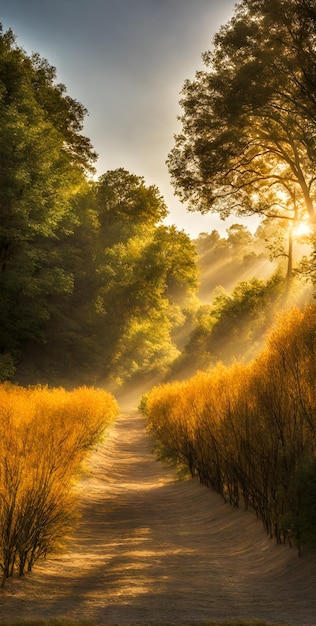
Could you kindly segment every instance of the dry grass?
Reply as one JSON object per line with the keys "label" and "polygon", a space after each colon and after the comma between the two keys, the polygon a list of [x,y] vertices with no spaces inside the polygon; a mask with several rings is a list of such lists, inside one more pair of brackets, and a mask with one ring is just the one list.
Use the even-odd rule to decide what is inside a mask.
{"label": "dry grass", "polygon": [[277,624],[292,626],[316,625],[316,561],[305,557],[299,559],[295,551],[286,546],[278,546],[266,536],[260,521],[251,514],[231,507],[195,479],[178,481],[174,471],[156,459],[152,452],[152,441],[145,432],[143,418],[136,414],[121,416],[116,425],[111,428],[107,439],[92,456],[90,473],[83,477],[79,487],[82,517],[65,553],[38,564],[30,576],[8,581],[8,586],[0,596],[0,626],[200,626],[259,626]]}

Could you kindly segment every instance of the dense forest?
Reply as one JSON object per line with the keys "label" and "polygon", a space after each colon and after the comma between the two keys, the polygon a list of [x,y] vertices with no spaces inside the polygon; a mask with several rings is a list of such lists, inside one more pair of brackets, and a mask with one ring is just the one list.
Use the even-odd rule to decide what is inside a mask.
{"label": "dense forest", "polygon": [[190,323],[197,281],[194,245],[185,233],[162,224],[168,210],[156,186],[147,186],[142,177],[121,169],[107,172],[95,182],[92,176],[95,156],[89,141],[81,133],[85,112],[82,106],[67,95],[65,87],[56,83],[56,71],[37,55],[30,58],[17,46],[11,31],[0,35],[1,87],[0,161],[1,259],[1,349],[1,380],[9,379],[23,384],[42,383],[70,385],[103,383],[110,377],[119,380],[138,373],[147,374],[163,371],[179,352],[177,334],[179,328]]}
{"label": "dense forest", "polygon": [[[279,306],[289,265],[288,222],[280,214],[273,219],[265,214],[255,236],[239,224],[230,227],[223,239],[217,232],[202,234],[196,242],[175,227],[163,225],[168,210],[156,186],[147,186],[143,177],[120,169],[107,172],[95,180],[93,175],[96,156],[89,140],[82,133],[86,109],[67,95],[66,87],[57,83],[55,69],[37,54],[29,57],[17,45],[12,31],[1,33],[0,47],[1,73],[0,175],[1,245],[0,379],[26,384],[64,385],[122,383],[128,380],[160,378],[185,370],[186,361],[190,361],[190,369],[205,367],[224,358],[221,346],[225,337],[225,358],[241,358],[246,350],[249,358],[254,355],[260,337],[273,317],[272,305]],[[313,280],[313,261],[308,259],[309,250],[300,270]],[[243,332],[229,357],[236,330],[241,324]],[[295,275],[291,259],[291,278]]]}

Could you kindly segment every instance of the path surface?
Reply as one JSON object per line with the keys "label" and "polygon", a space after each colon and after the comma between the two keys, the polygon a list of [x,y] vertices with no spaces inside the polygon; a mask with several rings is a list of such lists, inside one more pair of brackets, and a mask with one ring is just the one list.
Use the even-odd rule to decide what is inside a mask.
{"label": "path surface", "polygon": [[259,521],[250,513],[233,509],[218,496],[194,480],[178,481],[173,470],[156,460],[152,452],[152,441],[146,432],[143,418],[135,413],[122,415],[110,432],[107,440],[91,458],[91,473],[80,484],[82,518],[65,554],[36,565],[33,573],[22,580],[9,581],[8,587],[0,595],[0,620],[24,618],[67,618],[73,620],[92,620],[99,625],[168,623],[178,624],[245,619],[297,625],[316,624],[316,562],[307,558],[298,559],[295,551],[285,546],[278,546],[266,536]]}

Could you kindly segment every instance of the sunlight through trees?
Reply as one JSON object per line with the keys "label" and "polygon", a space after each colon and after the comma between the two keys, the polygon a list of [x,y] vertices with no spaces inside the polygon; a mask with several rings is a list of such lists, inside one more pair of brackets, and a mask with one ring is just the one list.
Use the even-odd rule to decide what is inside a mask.
{"label": "sunlight through trees", "polygon": [[181,118],[182,130],[176,137],[175,145],[168,158],[169,170],[177,193],[183,201],[188,201],[191,210],[205,212],[214,211],[224,218],[231,214],[248,216],[254,214],[267,218],[298,223],[306,218],[315,225],[315,110],[315,7],[309,0],[243,0],[236,7],[234,16],[214,37],[212,50],[203,54],[205,69],[196,73],[195,79],[185,82],[180,103],[183,111]]}

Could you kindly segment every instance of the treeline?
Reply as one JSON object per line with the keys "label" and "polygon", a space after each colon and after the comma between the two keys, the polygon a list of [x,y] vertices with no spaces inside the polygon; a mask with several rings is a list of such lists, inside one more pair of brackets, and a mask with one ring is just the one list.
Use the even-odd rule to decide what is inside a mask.
{"label": "treeline", "polygon": [[82,387],[69,392],[61,388],[49,389],[44,386],[26,389],[3,383],[0,387],[0,555],[1,587],[5,585],[7,578],[17,572],[21,575],[31,570],[35,562],[60,547],[77,516],[77,503],[73,488],[80,464],[93,446],[100,438],[105,428],[118,414],[117,404],[112,395],[105,391]]}
{"label": "treeline", "polygon": [[196,282],[195,249],[188,236],[173,227],[164,226],[162,222],[168,211],[155,185],[147,186],[143,178],[120,169],[106,173],[95,182],[92,177],[96,157],[89,140],[82,133],[86,109],[67,94],[65,86],[57,83],[55,69],[36,54],[29,57],[16,43],[12,31],[0,32],[0,380],[9,380],[23,384],[79,385],[103,383],[109,376],[118,379],[144,373],[152,374],[164,370],[178,353],[176,332],[190,318]]}
{"label": "treeline", "polygon": [[162,457],[189,467],[192,476],[197,475],[203,483],[215,490],[233,505],[252,509],[263,522],[266,531],[278,541],[294,543],[301,554],[302,546],[316,547],[316,465],[315,461],[316,441],[316,398],[315,394],[316,374],[316,307],[310,305],[303,312],[295,308],[282,316],[270,336],[265,349],[250,365],[237,364],[227,367],[219,364],[210,372],[198,373],[189,380],[155,387],[141,402],[148,419],[148,425],[157,438]]}
{"label": "treeline", "polygon": [[[265,240],[269,240],[270,252],[280,261],[279,254],[288,234],[280,220],[266,220],[254,239],[246,228],[235,224],[228,229],[227,238],[221,238],[216,231],[193,242],[184,232],[163,223],[167,209],[157,187],[145,184],[144,179],[121,168],[107,172],[93,181],[95,154],[89,139],[82,134],[86,109],[67,94],[65,85],[57,84],[56,70],[37,54],[29,56],[17,46],[12,31],[0,31],[0,381],[8,380],[22,385],[37,384],[71,387],[141,381],[149,384],[153,377],[183,377],[222,359],[227,365],[233,359],[252,359],[260,346],[260,336],[268,327],[283,288],[281,276],[270,277],[275,265],[268,265],[268,280],[261,269],[267,266]],[[307,257],[301,271],[314,283],[313,263]],[[214,287],[220,284],[225,288],[214,292]]]}
{"label": "treeline", "polygon": [[198,370],[204,370],[220,361],[227,366],[236,361],[246,363],[256,357],[259,351],[263,348],[265,337],[278,312],[294,306],[304,307],[313,301],[314,287],[304,272],[304,267],[308,265],[306,254],[310,253],[311,239],[310,235],[300,236],[296,241],[292,251],[293,271],[290,281],[286,279],[288,259],[285,251],[288,229],[275,223],[274,229],[268,220],[262,222],[253,235],[244,225],[234,224],[227,229],[224,238],[215,230],[208,234],[203,232],[194,243],[197,251],[197,264],[199,271],[199,304],[196,309],[193,328],[180,354],[170,367],[165,381],[184,379],[192,375]]}
{"label": "treeline", "polygon": [[[247,281],[255,276],[258,280],[265,280],[281,266],[284,276],[286,269],[286,263],[284,258],[273,259],[273,255],[267,248],[267,240],[272,245],[272,238],[276,233],[285,240],[286,234],[282,228],[282,224],[278,226],[274,223],[274,233],[272,234],[270,226],[267,222],[260,224],[253,235],[246,226],[239,224],[233,224],[226,229],[225,237],[221,236],[219,232],[214,230],[210,233],[200,233],[199,237],[195,240],[195,244],[198,257],[197,261],[201,278],[198,295],[203,304],[209,303],[211,295],[219,285],[229,293],[239,281]],[[286,243],[282,240],[283,249]]]}
{"label": "treeline", "polygon": [[[312,278],[308,270],[312,265],[310,255],[312,251],[313,239],[312,229],[304,222],[297,225],[294,229],[283,220],[263,218],[253,234],[246,226],[238,223],[233,224],[226,229],[225,237],[221,236],[218,231],[214,230],[210,233],[201,233],[195,241],[196,250],[198,255],[197,262],[200,274],[200,282],[198,294],[199,298],[204,304],[209,302],[211,295],[220,284],[229,294],[238,282],[247,281],[255,277],[260,280],[265,280],[276,272],[280,272],[285,279],[285,287],[291,292],[291,286],[296,279],[300,278],[300,293],[304,292],[304,281],[312,282]],[[291,273],[288,277],[289,264],[291,268]],[[289,243],[291,243],[290,258],[289,257]]]}
{"label": "treeline", "polygon": [[196,312],[195,321],[195,326],[182,352],[172,364],[165,380],[185,379],[199,370],[206,370],[220,361],[226,365],[232,364],[235,360],[246,363],[255,357],[262,347],[264,342],[264,337],[274,320],[277,312],[285,306],[284,297],[284,277],[278,272],[266,281],[253,278],[247,281],[239,281],[230,293],[220,286],[212,293],[210,304],[201,305]]}

